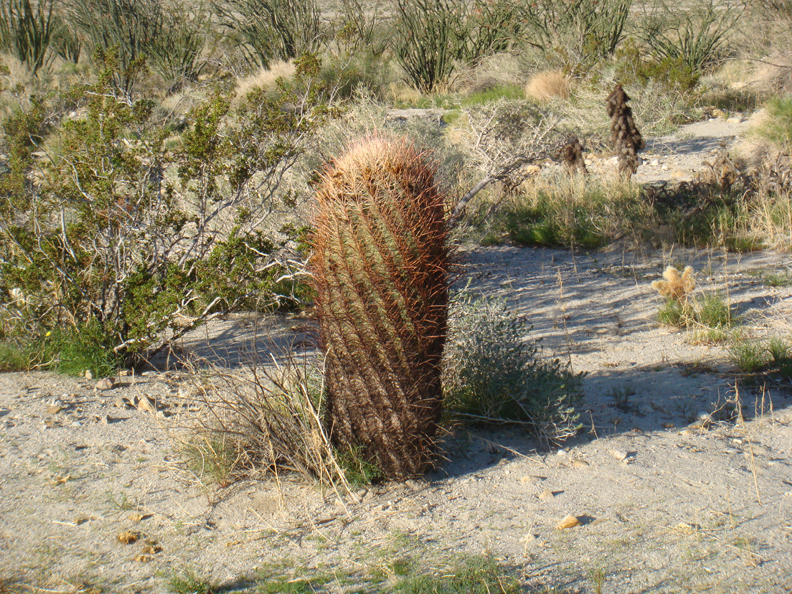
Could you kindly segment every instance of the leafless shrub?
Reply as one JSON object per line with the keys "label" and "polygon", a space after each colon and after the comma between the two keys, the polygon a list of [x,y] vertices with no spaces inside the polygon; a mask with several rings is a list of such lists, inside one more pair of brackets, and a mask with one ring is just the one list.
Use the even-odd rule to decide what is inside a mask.
{"label": "leafless shrub", "polygon": [[484,177],[457,203],[450,218],[455,221],[462,213],[468,202],[486,186],[495,181],[502,183],[502,196],[507,195],[534,173],[529,166],[536,162],[556,155],[563,143],[563,138],[558,128],[558,118],[548,110],[527,102],[503,100],[495,103],[462,110],[468,122],[467,138],[463,143],[470,166],[482,173]]}

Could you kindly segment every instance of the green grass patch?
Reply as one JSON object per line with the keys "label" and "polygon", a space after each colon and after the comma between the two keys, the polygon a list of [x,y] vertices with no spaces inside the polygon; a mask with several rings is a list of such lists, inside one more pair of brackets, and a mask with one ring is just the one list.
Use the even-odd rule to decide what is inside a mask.
{"label": "green grass patch", "polygon": [[786,96],[784,97],[774,97],[766,104],[766,118],[762,124],[756,131],[759,135],[781,146],[789,146],[792,142],[792,96]]}
{"label": "green grass patch", "polygon": [[192,569],[186,569],[181,571],[172,573],[167,579],[166,583],[167,591],[172,594],[217,594],[222,591],[218,586],[207,579],[200,576]]}
{"label": "green grass patch", "polygon": [[516,594],[522,591],[519,581],[514,577],[510,575],[490,557],[483,556],[466,559],[442,573],[430,575],[413,575],[407,576],[398,581],[392,591],[403,594]]}

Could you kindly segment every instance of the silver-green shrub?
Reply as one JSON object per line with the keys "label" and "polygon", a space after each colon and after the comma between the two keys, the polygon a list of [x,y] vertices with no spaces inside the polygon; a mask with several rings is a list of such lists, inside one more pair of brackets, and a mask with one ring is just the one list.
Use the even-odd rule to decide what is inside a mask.
{"label": "silver-green shrub", "polygon": [[569,365],[556,358],[541,358],[538,341],[527,338],[531,328],[526,318],[510,312],[504,299],[480,296],[466,290],[458,293],[452,301],[443,373],[446,406],[457,418],[480,424],[515,424],[524,426],[545,445],[557,444],[575,435],[581,427],[575,405],[580,399],[580,374],[573,373]]}

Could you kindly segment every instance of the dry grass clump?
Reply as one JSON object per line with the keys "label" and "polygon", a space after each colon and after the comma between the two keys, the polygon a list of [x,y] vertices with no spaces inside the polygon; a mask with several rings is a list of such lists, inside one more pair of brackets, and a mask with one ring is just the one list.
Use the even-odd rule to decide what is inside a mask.
{"label": "dry grass clump", "polygon": [[267,68],[262,68],[258,71],[238,81],[235,91],[236,97],[240,98],[245,96],[253,90],[260,88],[271,89],[279,78],[290,79],[294,76],[296,69],[293,61],[275,61]]}
{"label": "dry grass clump", "polygon": [[532,98],[541,102],[548,101],[554,98],[568,99],[571,89],[571,83],[568,77],[560,70],[552,70],[539,72],[532,76],[525,88],[525,94],[528,99]]}
{"label": "dry grass clump", "polygon": [[696,285],[694,275],[694,269],[690,266],[686,266],[681,273],[675,266],[668,266],[663,273],[664,280],[653,281],[650,286],[656,290],[663,297],[680,302],[686,301]]}
{"label": "dry grass clump", "polygon": [[322,417],[324,387],[320,372],[306,362],[299,362],[289,355],[283,363],[272,357],[270,361],[255,364],[243,370],[231,370],[210,365],[201,372],[193,365],[191,393],[207,408],[198,418],[199,432],[210,447],[199,447],[201,456],[215,459],[203,461],[203,468],[233,465],[234,469],[224,468],[223,474],[227,477],[254,472],[279,478],[285,475],[296,474],[321,484],[348,487],[346,473],[341,467],[326,432]]}

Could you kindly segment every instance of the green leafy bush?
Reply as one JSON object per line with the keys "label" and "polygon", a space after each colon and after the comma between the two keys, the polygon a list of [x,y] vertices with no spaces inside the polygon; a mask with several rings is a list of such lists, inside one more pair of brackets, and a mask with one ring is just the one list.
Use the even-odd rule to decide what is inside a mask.
{"label": "green leafy bush", "polygon": [[[173,138],[174,130],[154,119],[154,101],[132,96],[115,96],[111,72],[105,71],[98,81],[75,95],[84,115],[49,126],[52,115],[40,101],[5,121],[11,172],[0,180],[0,340],[12,338],[39,346],[48,333],[66,332],[74,336],[94,334],[98,343],[120,356],[138,356],[164,345],[162,331],[169,327],[174,338],[214,316],[238,307],[277,307],[294,302],[296,283],[277,256],[292,237],[277,230],[296,202],[293,193],[282,188],[284,177],[295,166],[313,132],[329,113],[319,94],[301,95],[283,89],[272,95],[256,90],[231,110],[229,98],[221,93],[210,96],[188,113],[186,130]],[[46,148],[47,160],[31,156],[34,144]],[[304,106],[298,111],[282,111],[281,104],[288,101]],[[67,339],[56,362],[69,360]]]}
{"label": "green leafy bush", "polygon": [[516,424],[524,426],[545,445],[561,442],[576,434],[581,426],[574,406],[581,397],[579,390],[579,376],[558,359],[540,359],[537,342],[525,339],[531,329],[525,318],[515,316],[509,312],[503,300],[476,296],[464,290],[452,300],[449,337],[444,361],[444,386],[447,409],[459,418],[475,423],[490,424]]}

